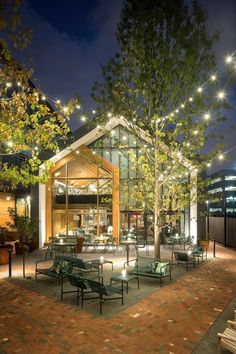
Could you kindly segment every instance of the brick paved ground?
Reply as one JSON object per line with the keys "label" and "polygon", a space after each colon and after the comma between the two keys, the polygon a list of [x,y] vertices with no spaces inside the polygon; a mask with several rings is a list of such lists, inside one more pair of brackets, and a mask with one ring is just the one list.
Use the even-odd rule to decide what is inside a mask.
{"label": "brick paved ground", "polygon": [[191,352],[236,293],[236,252],[218,248],[217,258],[190,273],[186,273],[182,278],[157,292],[153,293],[147,298],[108,320],[101,317],[95,317],[71,306],[19,287],[4,280],[0,280],[0,348],[7,353],[53,353],[57,354],[76,353],[86,354],[107,353],[143,353],[147,354],[158,353],[162,354],[167,353],[183,354]]}

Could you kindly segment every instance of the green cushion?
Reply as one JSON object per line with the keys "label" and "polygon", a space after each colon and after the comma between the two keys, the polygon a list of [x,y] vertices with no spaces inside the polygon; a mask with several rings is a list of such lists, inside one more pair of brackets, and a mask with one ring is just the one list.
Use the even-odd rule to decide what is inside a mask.
{"label": "green cushion", "polygon": [[160,274],[165,275],[166,273],[166,264],[168,263],[164,263],[158,262],[160,263],[156,263],[155,273],[158,274]]}
{"label": "green cushion", "polygon": [[202,247],[200,246],[194,246],[193,250],[193,254],[201,254],[203,251]]}
{"label": "green cushion", "polygon": [[154,274],[156,272],[156,268],[158,263],[154,262],[151,263],[147,265],[145,271],[146,269],[146,272]]}
{"label": "green cushion", "polygon": [[51,271],[56,273],[59,274],[67,274],[71,272],[72,270],[72,268],[71,264],[67,261],[59,260],[55,260],[51,268],[50,269]]}

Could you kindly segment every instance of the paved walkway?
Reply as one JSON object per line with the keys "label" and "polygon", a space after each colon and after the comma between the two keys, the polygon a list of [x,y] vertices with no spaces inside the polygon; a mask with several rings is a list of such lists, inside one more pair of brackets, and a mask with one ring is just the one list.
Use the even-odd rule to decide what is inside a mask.
{"label": "paved walkway", "polygon": [[190,273],[186,273],[182,278],[148,297],[108,320],[101,317],[94,317],[76,308],[22,288],[4,280],[0,280],[0,348],[7,353],[25,353],[29,354],[50,353],[57,354],[76,353],[85,354],[108,353],[147,354],[158,353],[162,354],[169,353],[180,354],[191,353],[236,293],[236,252],[222,249],[218,247],[217,258]]}

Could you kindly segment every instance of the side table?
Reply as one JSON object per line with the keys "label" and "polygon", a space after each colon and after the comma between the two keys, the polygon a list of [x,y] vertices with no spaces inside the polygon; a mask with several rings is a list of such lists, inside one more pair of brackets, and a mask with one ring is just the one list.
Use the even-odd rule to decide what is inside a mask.
{"label": "side table", "polygon": [[118,274],[113,276],[112,276],[110,280],[110,284],[114,283],[115,282],[121,282],[122,284],[122,290],[123,288],[123,284],[126,283],[126,290],[128,294],[128,282],[132,280],[137,280],[137,285],[139,290],[139,277],[135,275],[131,275],[127,274],[124,276],[120,274]]}

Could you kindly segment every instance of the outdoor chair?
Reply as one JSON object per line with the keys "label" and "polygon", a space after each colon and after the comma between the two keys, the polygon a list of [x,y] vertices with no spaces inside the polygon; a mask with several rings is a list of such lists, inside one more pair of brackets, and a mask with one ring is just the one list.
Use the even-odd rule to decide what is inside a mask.
{"label": "outdoor chair", "polygon": [[[71,286],[76,287],[76,290],[63,291],[65,290],[63,289],[61,300],[63,300],[63,296],[64,294],[75,293],[77,294],[77,305],[79,305],[79,299],[81,296],[82,298],[84,293],[91,293],[91,290],[89,285],[87,282],[87,278],[84,278],[76,274],[68,274],[67,277],[69,281]],[[91,279],[95,279],[97,277],[95,276],[93,277],[89,278]]]}
{"label": "outdoor chair", "polygon": [[174,251],[173,253],[172,251],[172,265],[176,265],[183,264],[183,262],[186,266],[186,271],[188,271],[188,269],[189,265],[193,265],[194,268],[195,266],[195,259],[193,255],[185,252],[178,252]]}
{"label": "outdoor chair", "polygon": [[120,289],[116,287],[114,287],[110,285],[104,285],[97,281],[89,279],[85,279],[90,288],[92,293],[95,293],[99,296],[93,297],[84,298],[84,293],[82,293],[82,307],[83,305],[83,301],[86,300],[99,299],[100,307],[100,316],[102,313],[102,309],[103,303],[107,300],[116,300],[121,299],[122,306],[123,304],[123,287]]}
{"label": "outdoor chair", "polygon": [[118,249],[117,239],[111,235],[110,234],[109,238],[106,243],[106,251],[112,250],[111,251],[115,254]]}
{"label": "outdoor chair", "polygon": [[192,246],[194,247],[193,248],[192,253],[193,257],[198,259],[198,263],[200,258],[201,259],[203,263],[204,258],[206,261],[207,259],[207,248],[202,247],[204,246],[200,246],[196,244]]}
{"label": "outdoor chair", "polygon": [[225,329],[223,333],[218,333],[217,353],[220,354],[221,352],[221,348],[222,348],[226,349],[232,353],[236,353],[236,322],[230,321],[227,322],[228,327]]}

